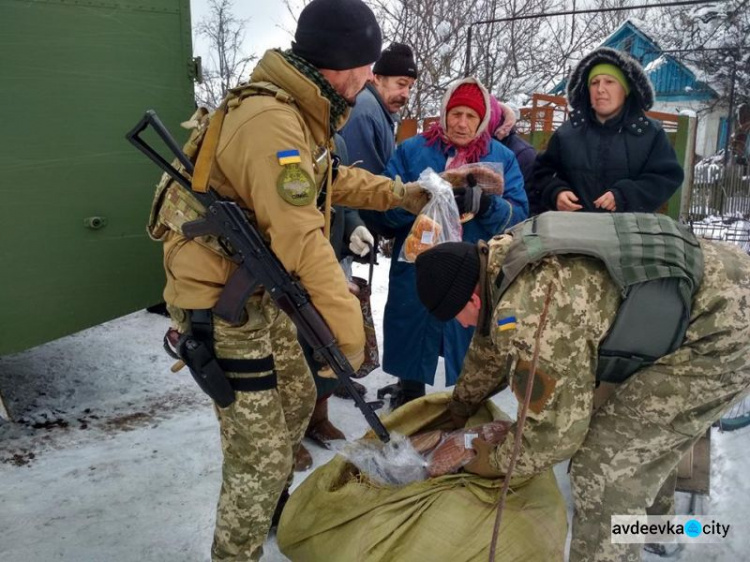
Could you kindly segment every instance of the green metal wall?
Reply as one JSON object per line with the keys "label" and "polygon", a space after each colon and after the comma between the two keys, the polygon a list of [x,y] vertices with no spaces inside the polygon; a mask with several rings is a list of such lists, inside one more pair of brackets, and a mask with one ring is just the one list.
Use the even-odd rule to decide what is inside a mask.
{"label": "green metal wall", "polygon": [[[124,136],[148,108],[156,109],[168,126],[179,132],[178,124],[191,114],[194,104],[190,64],[192,55],[189,0],[110,1],[0,0],[0,105],[3,109],[0,143],[0,355],[19,351],[159,302],[163,283],[160,245],[149,241],[144,230],[158,170],[125,141]],[[104,217],[107,225],[97,231],[83,225],[88,217]]]}

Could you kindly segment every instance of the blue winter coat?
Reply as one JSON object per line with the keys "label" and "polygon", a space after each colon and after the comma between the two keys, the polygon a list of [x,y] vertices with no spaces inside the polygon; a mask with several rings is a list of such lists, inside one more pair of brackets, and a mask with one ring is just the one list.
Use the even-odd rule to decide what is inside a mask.
{"label": "blue winter coat", "polygon": [[[463,329],[457,321],[440,322],[428,313],[417,297],[414,265],[397,259],[415,217],[405,210],[396,209],[385,212],[360,211],[361,216],[373,230],[395,237],[389,279],[389,290],[384,316],[384,339],[383,368],[387,373],[406,379],[433,384],[439,356],[445,357],[446,385],[452,385],[457,381],[473,332],[473,328]],[[502,162],[504,167],[505,184],[504,195],[495,197],[486,213],[463,224],[463,240],[470,242],[488,239],[528,217],[528,204],[521,173],[515,155],[498,141],[492,140],[489,153],[480,161]],[[384,173],[392,178],[398,175],[406,182],[417,180],[420,173],[429,167],[438,172],[444,171],[447,157],[438,146],[427,147],[425,138],[419,135],[404,142],[397,148],[387,165]]]}

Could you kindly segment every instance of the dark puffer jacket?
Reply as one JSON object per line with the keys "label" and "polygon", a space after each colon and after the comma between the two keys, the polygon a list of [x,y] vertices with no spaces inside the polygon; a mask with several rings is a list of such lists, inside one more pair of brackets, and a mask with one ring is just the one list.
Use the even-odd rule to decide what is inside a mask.
{"label": "dark puffer jacket", "polygon": [[[534,172],[534,187],[539,193],[543,210],[556,210],[556,198],[560,192],[568,190],[575,192],[584,211],[599,211],[592,202],[609,190],[614,194],[617,212],[655,212],[674,193],[683,181],[684,173],[659,122],[645,116],[645,112],[653,106],[654,96],[650,82],[638,63],[627,55],[609,48],[600,48],[586,56],[572,72],[568,86],[568,100],[573,109],[569,120],[554,133],[546,150],[537,157]],[[591,106],[587,78],[592,66],[601,63],[614,64],[623,71],[631,87],[622,113],[602,124],[598,121]]]}

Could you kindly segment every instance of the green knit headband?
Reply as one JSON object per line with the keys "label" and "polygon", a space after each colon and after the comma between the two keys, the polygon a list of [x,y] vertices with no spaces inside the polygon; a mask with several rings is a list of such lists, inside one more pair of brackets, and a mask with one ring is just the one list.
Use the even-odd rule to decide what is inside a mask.
{"label": "green knit headband", "polygon": [[589,73],[588,80],[589,87],[594,78],[599,75],[607,75],[613,77],[621,84],[627,96],[630,92],[630,87],[628,82],[622,71],[615,65],[606,63],[602,63],[594,66]]}

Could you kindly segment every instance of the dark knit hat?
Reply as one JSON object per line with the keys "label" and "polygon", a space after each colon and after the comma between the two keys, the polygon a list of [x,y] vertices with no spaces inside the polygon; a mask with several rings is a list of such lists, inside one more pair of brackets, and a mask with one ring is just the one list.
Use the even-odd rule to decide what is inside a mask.
{"label": "dark knit hat", "polygon": [[416,273],[416,285],[419,298],[428,311],[439,320],[444,322],[453,319],[469,301],[479,281],[480,271],[480,260],[477,245],[466,242],[444,242],[418,255],[415,263]]}
{"label": "dark knit hat", "polygon": [[382,45],[382,37],[380,28],[371,9],[360,0],[313,0],[300,12],[292,48],[292,52],[318,68],[336,70],[344,70],[361,67],[372,63],[379,58]]}
{"label": "dark knit hat", "polygon": [[460,85],[452,94],[446,106],[446,114],[453,108],[459,106],[466,106],[477,112],[481,120],[483,120],[486,112],[485,101],[484,95],[481,89],[476,84],[470,83],[466,83]]}
{"label": "dark knit hat", "polygon": [[373,68],[373,73],[378,75],[387,76],[404,76],[416,79],[418,76],[416,64],[412,50],[408,45],[400,43],[392,43],[389,47],[384,50]]}

